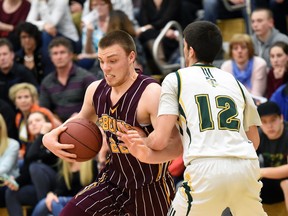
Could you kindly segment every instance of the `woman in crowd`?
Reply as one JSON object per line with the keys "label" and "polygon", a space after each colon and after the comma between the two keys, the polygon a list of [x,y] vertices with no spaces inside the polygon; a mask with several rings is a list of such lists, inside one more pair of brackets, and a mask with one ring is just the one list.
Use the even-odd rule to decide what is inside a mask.
{"label": "woman in crowd", "polygon": [[31,23],[25,22],[23,22],[18,25],[16,29],[18,40],[20,43],[21,48],[15,53],[15,61],[22,64],[31,71],[37,80],[38,82],[39,87],[44,76],[44,71],[45,65],[42,58],[42,54],[41,50],[42,42],[41,33],[36,26]]}
{"label": "woman in crowd", "polygon": [[15,140],[8,137],[7,129],[5,121],[2,115],[0,113],[0,207],[5,207],[5,190],[8,188],[3,185],[6,180],[5,176],[9,177],[12,176],[18,177],[19,175],[19,170],[17,164],[18,152],[20,144]]}
{"label": "woman in crowd", "polygon": [[266,97],[269,99],[276,90],[277,88],[286,83],[287,83],[288,79],[288,44],[284,42],[279,41],[274,44],[270,49],[270,60],[272,68],[270,70],[268,74],[267,81]]}
{"label": "woman in crowd", "polygon": [[252,41],[250,36],[246,34],[234,34],[230,41],[229,48],[229,54],[230,60],[226,60],[221,66],[221,69],[228,72],[233,74],[235,78],[241,82],[248,89],[252,95],[259,96],[264,96],[266,88],[267,80],[267,64],[264,59],[254,55],[254,50]]}
{"label": "woman in crowd", "polygon": [[28,133],[27,124],[27,119],[30,113],[36,111],[40,111],[46,114],[51,122],[56,125],[61,123],[55,119],[52,112],[45,108],[38,105],[38,93],[36,87],[28,83],[20,83],[12,86],[9,90],[9,96],[10,100],[14,103],[18,111],[16,115],[15,123],[18,130],[19,138],[21,145],[21,149],[19,152],[19,159],[22,160],[25,152],[27,142],[33,140],[33,135]]}

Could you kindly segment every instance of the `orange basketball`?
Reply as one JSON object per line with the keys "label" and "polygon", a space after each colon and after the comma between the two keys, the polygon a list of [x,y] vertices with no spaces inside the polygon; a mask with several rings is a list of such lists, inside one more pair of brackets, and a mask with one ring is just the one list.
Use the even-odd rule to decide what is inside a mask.
{"label": "orange basketball", "polygon": [[69,152],[77,155],[76,161],[82,161],[86,161],[93,158],[97,155],[100,150],[102,146],[102,134],[100,130],[96,124],[86,119],[76,118],[78,119],[73,119],[67,122],[65,125],[67,128],[64,132],[60,134],[59,138],[59,142],[65,144],[74,144],[75,148],[66,150]]}

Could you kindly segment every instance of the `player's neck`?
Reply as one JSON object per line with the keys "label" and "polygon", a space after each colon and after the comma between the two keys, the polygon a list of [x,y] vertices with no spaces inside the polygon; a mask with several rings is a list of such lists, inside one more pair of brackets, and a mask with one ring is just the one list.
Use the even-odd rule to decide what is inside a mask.
{"label": "player's neck", "polygon": [[201,62],[196,62],[193,64],[191,65],[194,66],[209,66],[213,65],[210,63],[206,63],[208,62],[199,61]]}
{"label": "player's neck", "polygon": [[132,73],[127,74],[127,76],[125,80],[121,85],[115,86],[112,89],[111,94],[111,98],[112,104],[116,103],[121,97],[133,84],[137,78],[139,74],[134,70],[130,72]]}

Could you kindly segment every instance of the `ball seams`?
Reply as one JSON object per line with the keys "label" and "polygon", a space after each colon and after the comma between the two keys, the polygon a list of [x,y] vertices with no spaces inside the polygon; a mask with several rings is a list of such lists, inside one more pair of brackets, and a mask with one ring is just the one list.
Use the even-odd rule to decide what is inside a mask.
{"label": "ball seams", "polygon": [[102,134],[100,130],[97,125],[91,122],[89,123],[93,128],[93,130],[85,124],[84,124],[80,122],[69,122],[65,125],[65,126],[69,127],[69,125],[66,125],[69,124],[80,124],[92,132],[98,141],[98,142],[102,144],[102,139],[99,140],[98,137],[100,137],[96,135],[98,135],[98,130],[101,135],[102,138]]}

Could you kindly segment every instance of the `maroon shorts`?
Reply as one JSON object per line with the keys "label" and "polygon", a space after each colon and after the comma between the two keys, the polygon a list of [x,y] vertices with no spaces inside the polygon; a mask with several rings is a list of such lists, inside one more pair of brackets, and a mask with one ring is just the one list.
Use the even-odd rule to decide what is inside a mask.
{"label": "maroon shorts", "polygon": [[167,215],[168,210],[175,193],[174,183],[172,179],[162,179],[159,181],[142,187],[138,189],[119,188],[118,186],[107,181],[102,181],[100,177],[97,183],[95,182],[86,187],[75,196],[65,207],[61,212],[61,216],[84,216],[89,215],[100,216],[107,215],[111,216],[113,215],[132,216],[136,215],[143,216],[161,216]]}

